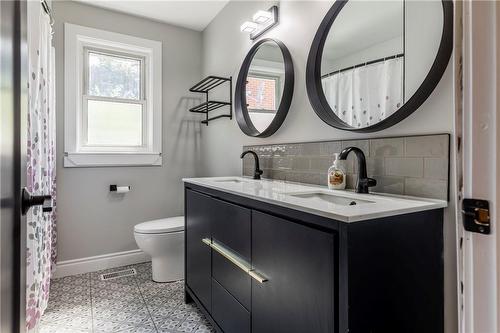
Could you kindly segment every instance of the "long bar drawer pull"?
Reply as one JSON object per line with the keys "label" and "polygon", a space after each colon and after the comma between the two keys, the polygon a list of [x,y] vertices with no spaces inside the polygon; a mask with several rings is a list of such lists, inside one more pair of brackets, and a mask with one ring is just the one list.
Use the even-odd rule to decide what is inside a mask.
{"label": "long bar drawer pull", "polygon": [[213,241],[208,238],[201,239],[204,244],[209,246],[225,258],[234,264],[246,273],[251,277],[260,283],[266,282],[268,280],[256,272],[249,263],[245,260],[232,252],[232,251],[214,241]]}
{"label": "long bar drawer pull", "polygon": [[248,273],[251,277],[260,283],[265,283],[263,282],[269,281],[267,279],[263,277],[259,274],[254,271],[255,270],[250,270]]}

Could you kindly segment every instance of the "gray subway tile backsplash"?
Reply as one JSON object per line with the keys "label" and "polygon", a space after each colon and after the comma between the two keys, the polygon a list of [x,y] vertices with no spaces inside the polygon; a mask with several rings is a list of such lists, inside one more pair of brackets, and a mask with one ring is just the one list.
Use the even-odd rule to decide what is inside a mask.
{"label": "gray subway tile backsplash", "polygon": [[[368,176],[377,179],[377,186],[371,190],[377,192],[427,197],[447,200],[448,194],[449,134],[430,135],[356,140],[342,140],[285,144],[279,144],[244,146],[243,150],[251,149],[259,155],[264,178],[297,182],[327,186],[327,171],[333,162],[333,153],[339,153],[344,147],[355,146],[363,150],[366,156]],[[354,188],[357,180],[357,165],[354,155],[350,154],[345,164],[347,172],[347,188]],[[253,158],[248,155],[243,159],[242,168],[244,176],[253,176]]]}
{"label": "gray subway tile backsplash", "polygon": [[377,192],[395,194],[405,194],[405,178],[403,177],[381,176],[376,177],[377,182],[376,186],[372,188],[372,191]]}
{"label": "gray subway tile backsplash", "polygon": [[322,171],[326,173],[328,169],[333,163],[333,158],[331,157],[315,156],[317,157],[312,157],[310,160],[310,170],[318,171],[320,172]]}
{"label": "gray subway tile backsplash", "polygon": [[439,199],[443,199],[447,197],[448,189],[448,181],[420,178],[405,178],[405,191],[410,193],[415,196],[431,198]]}
{"label": "gray subway tile backsplash", "polygon": [[449,135],[431,135],[429,136],[413,136],[405,138],[405,155],[409,157],[409,156],[420,157],[443,157],[448,158],[449,146]]}
{"label": "gray subway tile backsplash", "polygon": [[393,176],[414,177],[423,177],[423,171],[424,167],[423,162],[423,158],[405,157],[387,157],[385,160],[385,175]]}
{"label": "gray subway tile backsplash", "polygon": [[292,158],[292,162],[291,166],[292,170],[299,171],[309,171],[311,168],[311,159],[307,157],[301,156],[295,156],[293,157]]}
{"label": "gray subway tile backsplash", "polygon": [[397,156],[399,157],[404,156],[404,138],[389,138],[385,139],[376,139],[370,140],[370,155],[374,157],[393,156]]}
{"label": "gray subway tile backsplash", "polygon": [[380,157],[376,157],[372,158],[368,158],[366,159],[367,165],[367,173],[374,176],[376,175],[381,176],[381,175],[385,175],[385,159]]}
{"label": "gray subway tile backsplash", "polygon": [[447,180],[448,178],[448,158],[435,157],[433,158],[424,158],[424,178],[428,179],[432,179]]}

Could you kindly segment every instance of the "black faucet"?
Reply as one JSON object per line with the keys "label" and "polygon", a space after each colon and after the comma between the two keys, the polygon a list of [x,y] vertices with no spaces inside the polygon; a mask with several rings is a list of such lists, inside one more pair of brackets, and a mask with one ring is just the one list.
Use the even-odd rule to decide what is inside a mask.
{"label": "black faucet", "polygon": [[369,193],[369,187],[376,186],[377,183],[375,179],[367,177],[366,161],[365,156],[362,150],[356,147],[348,147],[343,149],[339,156],[339,160],[345,160],[350,152],[354,152],[357,158],[358,164],[358,173],[359,173],[357,182],[356,187],[356,193]]}
{"label": "black faucet", "polygon": [[255,167],[253,179],[261,179],[261,176],[263,172],[260,168],[259,165],[259,160],[258,155],[254,152],[250,150],[246,150],[248,151],[244,151],[241,155],[240,158],[244,158],[245,155],[249,154],[249,153],[253,155],[255,162]]}

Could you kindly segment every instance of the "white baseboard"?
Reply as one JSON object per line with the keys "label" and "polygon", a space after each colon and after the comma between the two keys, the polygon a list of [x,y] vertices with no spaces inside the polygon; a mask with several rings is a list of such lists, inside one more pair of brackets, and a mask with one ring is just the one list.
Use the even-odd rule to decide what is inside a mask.
{"label": "white baseboard", "polygon": [[67,276],[86,273],[133,264],[149,261],[152,259],[140,249],[102,255],[71,260],[61,261],[57,263],[55,272],[52,278],[57,278]]}

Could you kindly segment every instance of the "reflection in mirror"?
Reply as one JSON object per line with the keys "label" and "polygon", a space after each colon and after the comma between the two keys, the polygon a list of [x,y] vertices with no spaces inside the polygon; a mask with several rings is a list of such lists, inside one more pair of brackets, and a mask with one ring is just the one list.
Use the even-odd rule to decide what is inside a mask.
{"label": "reflection in mirror", "polygon": [[294,84],[294,73],[293,64],[290,53],[282,41],[267,38],[261,39],[252,46],[245,57],[241,66],[236,83],[234,104],[236,120],[242,132],[249,136],[264,138],[274,134],[283,123],[289,110],[293,94]]}
{"label": "reflection in mirror", "polygon": [[337,116],[348,125],[355,127],[363,127],[382,120],[397,110],[403,102],[403,74],[404,52],[403,23],[403,1],[349,1],[344,7],[332,26],[326,40],[321,64],[322,78],[322,84],[326,99]]}
{"label": "reflection in mirror", "polygon": [[259,132],[263,132],[270,125],[274,118],[281,101],[284,83],[285,69],[284,60],[281,50],[277,44],[271,41],[269,41],[260,45],[251,62],[246,80],[246,103],[250,119],[255,127]]}
{"label": "reflection in mirror", "polygon": [[437,54],[441,38],[443,23],[443,11],[440,1],[406,1],[402,0],[386,1],[348,1],[335,19],[327,35],[321,59],[321,84],[325,98],[330,108],[342,122],[353,128],[362,128],[375,125],[398,111],[420,86],[428,73]]}

